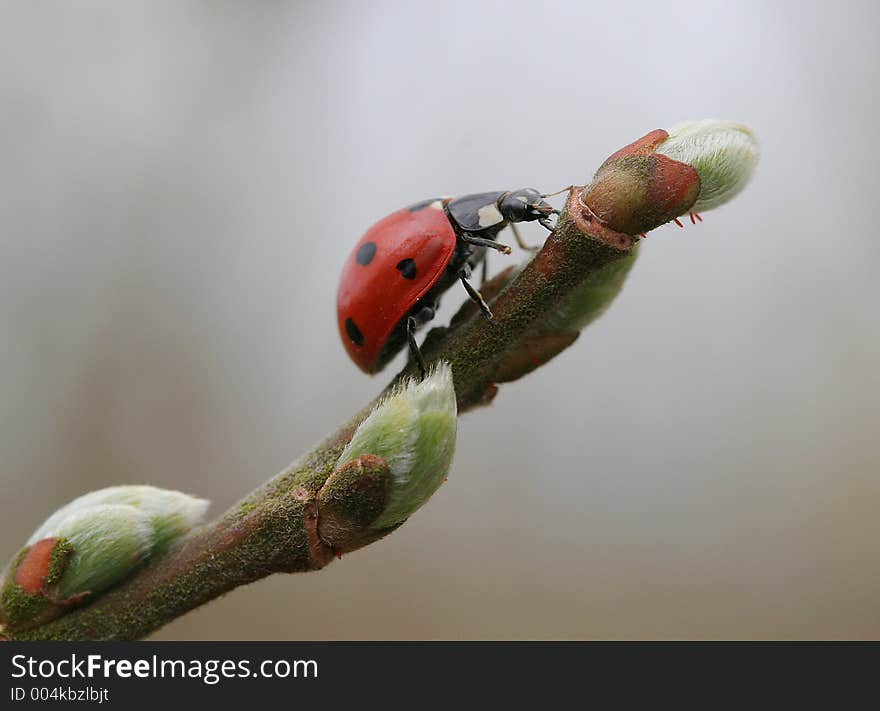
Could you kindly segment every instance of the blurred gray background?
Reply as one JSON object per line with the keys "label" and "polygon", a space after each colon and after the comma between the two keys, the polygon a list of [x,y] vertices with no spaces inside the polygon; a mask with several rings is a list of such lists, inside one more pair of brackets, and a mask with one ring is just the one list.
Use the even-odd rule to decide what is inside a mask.
{"label": "blurred gray background", "polygon": [[[298,456],[376,394],[399,363],[372,380],[349,363],[336,334],[334,306],[338,272],[354,241],[376,218],[425,196],[533,186],[549,191],[587,180],[606,155],[654,128],[693,118],[731,118],[749,123],[761,139],[762,159],[750,188],[699,225],[653,231],[618,301],[572,348],[524,381],[504,386],[492,407],[462,417],[455,465],[447,484],[399,532],[312,575],[278,576],[237,591],[163,629],[158,639],[880,637],[880,492],[878,270],[877,68],[880,15],[877,3],[375,2],[21,2],[0,5],[0,558],[9,558],[48,512],[85,491],[120,483],[153,483],[210,497],[215,515]],[[439,317],[445,322],[464,295],[453,291]]]}

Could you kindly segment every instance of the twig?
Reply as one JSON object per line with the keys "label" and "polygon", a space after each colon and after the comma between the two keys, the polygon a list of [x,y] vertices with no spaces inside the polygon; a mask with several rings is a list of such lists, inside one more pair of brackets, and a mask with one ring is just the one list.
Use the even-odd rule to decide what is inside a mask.
{"label": "twig", "polygon": [[[591,186],[573,186],[557,226],[537,255],[521,269],[506,269],[483,288],[496,320],[489,324],[471,304],[465,304],[448,326],[431,330],[421,348],[428,363],[443,359],[451,364],[459,413],[490,403],[499,390],[497,384],[521,378],[572,344],[583,327],[601,314],[616,296],[636,256],[639,235],[690,211],[711,209],[732,198],[745,184],[757,160],[757,143],[748,128],[726,121],[681,123],[672,133],[656,130],[612,155],[600,168]],[[338,554],[361,548],[395,529],[371,527],[389,497],[387,462],[368,454],[336,470],[337,460],[360,422],[372,411],[375,400],[309,453],[234,506],[223,517],[192,532],[155,561],[87,605],[30,630],[0,632],[14,639],[106,640],[140,638],[194,608],[237,587],[277,572],[303,572],[321,569]],[[409,364],[387,387],[416,372],[415,364]]]}

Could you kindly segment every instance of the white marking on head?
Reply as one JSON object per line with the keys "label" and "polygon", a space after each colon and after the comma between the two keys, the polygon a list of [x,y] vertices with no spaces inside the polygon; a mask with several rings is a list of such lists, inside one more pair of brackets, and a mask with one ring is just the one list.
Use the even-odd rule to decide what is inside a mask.
{"label": "white marking on head", "polygon": [[478,223],[480,227],[486,228],[500,223],[505,220],[495,204],[494,203],[489,205],[484,206],[478,210]]}
{"label": "white marking on head", "polygon": [[528,204],[528,200],[526,197],[522,196],[515,196],[515,198],[519,200],[525,204]]}
{"label": "white marking on head", "polygon": [[441,199],[442,200],[437,200],[429,204],[428,208],[440,210],[443,208],[443,200]]}

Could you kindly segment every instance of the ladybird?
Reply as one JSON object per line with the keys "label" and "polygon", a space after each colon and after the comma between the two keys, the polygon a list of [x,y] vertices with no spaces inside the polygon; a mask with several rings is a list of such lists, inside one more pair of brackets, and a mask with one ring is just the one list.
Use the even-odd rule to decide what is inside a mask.
{"label": "ladybird", "polygon": [[492,313],[477,289],[469,281],[472,270],[484,260],[487,248],[510,254],[510,248],[495,241],[500,231],[510,225],[519,245],[527,249],[514,225],[520,222],[537,221],[548,230],[554,230],[549,215],[559,213],[534,188],[473,194],[455,198],[445,197],[428,199],[394,212],[372,226],[357,243],[344,265],[337,294],[337,316],[340,335],[347,352],[360,369],[369,374],[379,372],[407,343],[424,376],[424,362],[415,340],[415,331],[433,318],[439,305],[439,297],[459,280],[487,319],[492,320]]}

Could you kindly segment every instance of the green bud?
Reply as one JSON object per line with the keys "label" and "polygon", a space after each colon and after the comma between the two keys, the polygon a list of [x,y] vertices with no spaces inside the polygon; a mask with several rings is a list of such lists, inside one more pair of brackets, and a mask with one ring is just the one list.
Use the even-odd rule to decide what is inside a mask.
{"label": "green bud", "polygon": [[390,483],[387,488],[384,508],[371,525],[374,530],[399,525],[425,503],[443,482],[448,473],[454,453],[457,422],[457,407],[451,369],[447,362],[435,364],[422,381],[409,380],[396,388],[382,400],[358,428],[337,462],[337,471],[364,455],[373,455],[384,461],[389,473]]}
{"label": "green bud", "polygon": [[145,562],[165,549],[172,541],[186,533],[201,520],[209,502],[175,491],[164,490],[149,486],[117,486],[86,494],[56,511],[37,529],[11,565],[0,589],[0,619],[11,629],[24,629],[40,624],[61,614],[66,609],[89,598],[118,583]]}
{"label": "green bud", "polygon": [[718,207],[731,199],[745,187],[758,161],[757,141],[748,127],[731,121],[704,120],[680,123],[670,131],[656,129],[612,154],[599,168],[592,183],[584,188],[575,201],[569,200],[568,211],[583,230],[591,234],[605,234],[606,227],[614,233],[643,236],[646,232],[689,212],[693,222],[702,211]]}
{"label": "green bud", "polygon": [[128,575],[131,570],[147,558],[153,547],[154,537],[148,514],[127,505],[101,504],[73,511],[58,523],[51,536],[67,541],[73,553],[55,586],[58,600],[64,600],[83,593],[95,594],[113,585]]}
{"label": "green bud", "polygon": [[715,208],[729,201],[744,188],[751,176],[759,158],[758,144],[753,132],[746,126],[734,121],[710,120],[681,122],[669,130],[669,137],[657,145],[655,152],[694,167],[700,175],[700,194],[691,211],[700,212]]}
{"label": "green bud", "polygon": [[147,485],[123,485],[101,489],[81,496],[52,514],[29,539],[28,544],[47,537],[54,536],[60,524],[74,512],[105,504],[117,504],[130,506],[140,511],[149,522],[152,532],[151,552],[160,552],[176,538],[186,533],[201,520],[209,504],[206,500],[196,498],[178,491],[162,489]]}

